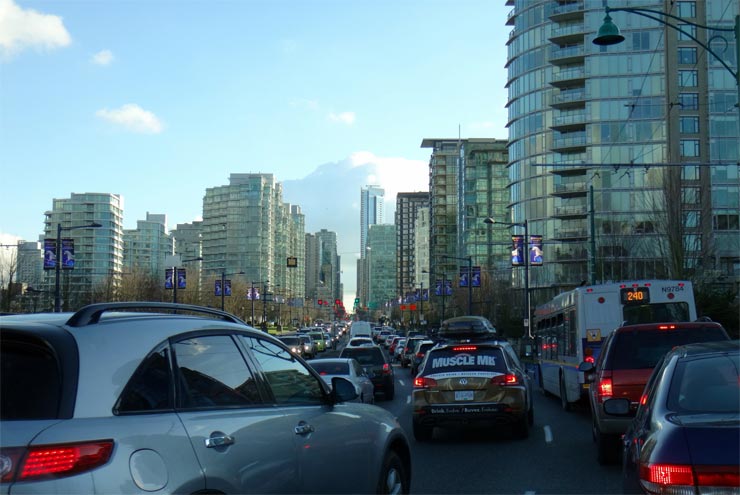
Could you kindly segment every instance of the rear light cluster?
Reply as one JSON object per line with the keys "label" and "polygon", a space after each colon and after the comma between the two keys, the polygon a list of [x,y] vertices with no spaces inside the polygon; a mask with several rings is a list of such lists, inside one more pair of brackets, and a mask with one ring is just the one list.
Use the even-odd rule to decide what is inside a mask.
{"label": "rear light cluster", "polygon": [[612,397],[613,395],[613,384],[611,375],[611,371],[604,371],[596,384],[597,388],[597,397],[599,402],[603,402],[603,401]]}
{"label": "rear light cluster", "polygon": [[388,363],[384,363],[383,366],[383,374],[390,374],[392,370],[391,367]]}
{"label": "rear light cluster", "polygon": [[641,464],[640,469],[640,479],[642,487],[649,493],[660,494],[668,493],[675,494],[689,493],[716,494],[735,492],[740,484],[740,466],[699,466],[664,464]]}
{"label": "rear light cluster", "polygon": [[498,375],[491,378],[490,383],[497,385],[506,386],[519,385],[520,383],[518,377],[514,374],[507,374],[503,375]]}
{"label": "rear light cluster", "polygon": [[430,378],[426,377],[416,377],[414,380],[414,388],[425,388],[436,387],[437,383],[435,379]]}
{"label": "rear light cluster", "polygon": [[70,476],[92,470],[107,463],[113,451],[113,440],[105,440],[87,443],[35,446],[28,449],[18,448],[2,449],[0,456],[1,482],[6,483],[14,480],[25,481],[59,478]]}

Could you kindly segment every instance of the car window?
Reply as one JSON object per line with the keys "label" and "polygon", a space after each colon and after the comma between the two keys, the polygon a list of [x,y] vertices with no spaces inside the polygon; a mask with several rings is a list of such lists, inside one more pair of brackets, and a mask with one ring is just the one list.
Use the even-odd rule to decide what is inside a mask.
{"label": "car window", "polygon": [[468,372],[496,372],[505,373],[508,371],[502,349],[493,347],[477,348],[474,346],[460,346],[437,350],[429,352],[426,361],[423,372],[425,375],[442,373],[463,371]]}
{"label": "car window", "polygon": [[173,346],[180,377],[183,397],[180,403],[182,407],[209,407],[242,406],[257,404],[262,402],[255,380],[235,342],[229,336],[218,335],[189,338],[178,342]]}
{"label": "car window", "polygon": [[730,355],[723,354],[696,359],[684,359],[678,363],[669,394],[668,407],[672,410],[681,413],[737,413],[740,402],[740,384],[739,379],[740,359],[738,354]]}
{"label": "car window", "polygon": [[323,389],[320,383],[306,367],[287,351],[267,340],[253,337],[241,337],[251,351],[253,356],[261,368],[271,389],[275,401],[279,404],[318,404],[323,403],[324,399]]}
{"label": "car window", "polygon": [[381,350],[376,347],[364,347],[360,348],[345,348],[340,355],[344,358],[349,357],[356,359],[362,366],[373,365],[381,365],[385,363]]}
{"label": "car window", "polygon": [[172,384],[168,353],[168,349],[164,347],[153,352],[147,356],[129,381],[114,408],[115,414],[134,412],[146,412],[173,409]]}
{"label": "car window", "polygon": [[47,347],[30,342],[3,340],[1,349],[0,398],[0,419],[5,420],[34,419],[52,419],[57,417],[61,394],[61,378],[56,359]]}
{"label": "car window", "polygon": [[338,375],[349,375],[349,365],[345,362],[319,362],[313,361],[311,365],[319,374]]}

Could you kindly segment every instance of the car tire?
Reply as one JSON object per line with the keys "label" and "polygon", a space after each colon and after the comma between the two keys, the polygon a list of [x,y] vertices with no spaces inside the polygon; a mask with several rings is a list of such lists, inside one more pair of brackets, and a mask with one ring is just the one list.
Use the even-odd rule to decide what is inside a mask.
{"label": "car tire", "polygon": [[416,421],[412,421],[413,433],[414,437],[417,442],[427,442],[432,440],[433,434],[433,426],[428,426],[420,424]]}
{"label": "car tire", "polygon": [[384,397],[387,401],[393,400],[393,399],[395,395],[395,390],[392,386],[392,388],[386,390]]}
{"label": "car tire", "polygon": [[529,414],[525,414],[518,418],[515,424],[514,432],[516,437],[520,439],[524,439],[528,438],[529,434]]}
{"label": "car tire", "polygon": [[594,430],[597,452],[597,460],[600,465],[610,465],[616,463],[618,455],[618,446],[619,436],[615,435],[604,434],[599,431],[597,426]]}
{"label": "car tire", "polygon": [[561,374],[560,381],[560,395],[561,407],[563,411],[568,412],[571,410],[571,405],[567,398],[565,382],[564,378]]}
{"label": "car tire", "polygon": [[408,494],[410,491],[410,476],[399,455],[395,451],[391,451],[385,456],[376,489],[376,494]]}

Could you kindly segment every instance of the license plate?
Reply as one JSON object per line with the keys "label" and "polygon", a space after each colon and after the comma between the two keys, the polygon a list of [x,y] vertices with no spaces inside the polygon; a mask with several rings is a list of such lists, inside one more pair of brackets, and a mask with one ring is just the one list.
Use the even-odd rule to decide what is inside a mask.
{"label": "license plate", "polygon": [[469,390],[467,391],[455,391],[455,400],[458,401],[472,401],[474,398],[474,392]]}

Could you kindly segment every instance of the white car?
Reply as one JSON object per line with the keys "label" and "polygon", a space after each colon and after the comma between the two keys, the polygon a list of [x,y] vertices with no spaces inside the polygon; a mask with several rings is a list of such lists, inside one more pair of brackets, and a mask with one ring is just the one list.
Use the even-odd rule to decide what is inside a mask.
{"label": "white car", "polygon": [[395,346],[394,352],[392,358],[397,361],[400,361],[400,358],[403,352],[406,341],[406,338],[401,338],[396,341]]}
{"label": "white car", "polygon": [[348,380],[354,384],[357,394],[356,402],[370,403],[374,403],[374,386],[372,382],[357,360],[353,358],[324,358],[314,360],[309,363],[319,374],[326,383],[331,387],[332,378],[337,377],[341,377]]}

